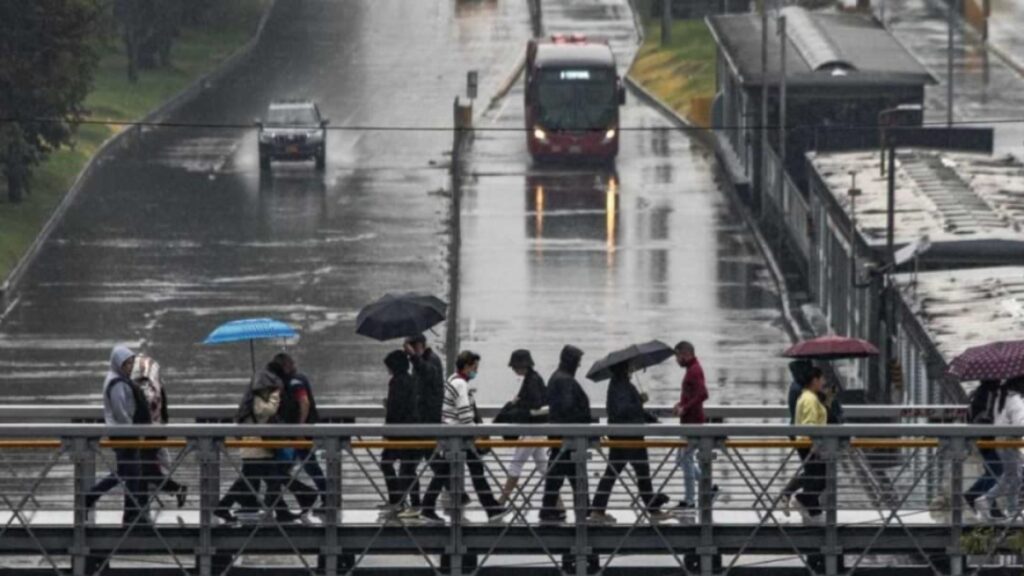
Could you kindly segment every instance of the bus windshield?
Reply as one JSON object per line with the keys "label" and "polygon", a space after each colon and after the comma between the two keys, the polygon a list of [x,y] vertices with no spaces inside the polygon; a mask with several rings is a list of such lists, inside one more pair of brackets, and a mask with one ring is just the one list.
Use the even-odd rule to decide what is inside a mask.
{"label": "bus windshield", "polygon": [[539,71],[537,78],[537,119],[540,125],[549,130],[603,130],[614,124],[618,104],[616,75],[612,69],[546,69]]}

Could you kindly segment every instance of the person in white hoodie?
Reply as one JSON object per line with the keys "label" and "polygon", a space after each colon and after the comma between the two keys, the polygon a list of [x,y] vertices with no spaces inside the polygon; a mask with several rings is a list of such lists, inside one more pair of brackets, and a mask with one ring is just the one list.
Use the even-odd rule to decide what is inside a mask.
{"label": "person in white hoodie", "polygon": [[[1019,449],[1014,448],[999,449],[1000,459],[1003,465],[1002,472],[996,485],[982,497],[985,501],[976,507],[981,510],[988,510],[999,498],[1003,498],[1008,518],[1012,521],[1019,511],[1021,480],[1021,459]],[[999,387],[996,400],[994,426],[1024,426],[1024,398],[1020,391],[1024,382],[1024,378],[1018,377],[1006,381]]]}

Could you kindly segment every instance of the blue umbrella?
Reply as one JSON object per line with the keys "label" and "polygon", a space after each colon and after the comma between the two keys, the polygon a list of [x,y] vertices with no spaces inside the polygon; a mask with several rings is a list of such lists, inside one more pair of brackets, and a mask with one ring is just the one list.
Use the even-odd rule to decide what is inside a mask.
{"label": "blue umbrella", "polygon": [[255,373],[255,360],[254,341],[262,339],[287,338],[297,337],[298,333],[289,325],[271,318],[256,318],[236,320],[223,324],[210,333],[203,343],[208,345],[244,341],[249,341],[253,371]]}

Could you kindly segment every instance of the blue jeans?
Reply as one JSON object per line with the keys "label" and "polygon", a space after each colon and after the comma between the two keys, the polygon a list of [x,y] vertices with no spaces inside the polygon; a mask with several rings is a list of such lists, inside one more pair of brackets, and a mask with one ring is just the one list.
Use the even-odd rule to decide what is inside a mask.
{"label": "blue jeans", "polygon": [[983,460],[983,472],[965,493],[967,497],[975,499],[983,495],[993,488],[997,483],[998,479],[1002,474],[1003,468],[1001,459],[997,450],[993,449],[981,449],[979,452]]}
{"label": "blue jeans", "polygon": [[685,491],[685,502],[693,507],[696,503],[695,498],[696,489],[696,485],[700,480],[701,476],[699,468],[696,466],[694,456],[699,447],[696,441],[690,440],[686,448],[682,449],[677,452],[677,460],[678,466],[682,469]]}

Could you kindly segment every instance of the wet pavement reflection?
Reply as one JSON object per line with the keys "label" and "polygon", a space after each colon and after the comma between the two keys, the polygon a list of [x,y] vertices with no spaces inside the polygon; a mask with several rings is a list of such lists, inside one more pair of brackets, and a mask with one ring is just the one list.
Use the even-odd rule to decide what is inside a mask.
{"label": "wet pavement reflection", "polygon": [[[97,401],[111,345],[126,340],[161,359],[171,403],[236,402],[248,375],[248,346],[203,347],[198,343],[219,323],[239,317],[271,316],[296,324],[303,336],[289,347],[316,383],[321,402],[368,402],[382,398],[387,377],[380,359],[394,344],[380,344],[353,334],[357,309],[387,291],[421,289],[447,296],[447,153],[451,145],[451,133],[344,130],[329,133],[327,169],[321,175],[311,163],[275,164],[271,174],[259,175],[254,131],[239,130],[152,129],[144,131],[102,162],[30,271],[10,313],[0,328],[0,388],[6,401]],[[481,94],[492,93],[512,69],[531,29],[525,3],[515,0],[438,2],[305,0],[278,3],[254,56],[171,117],[172,121],[246,124],[276,98],[314,98],[335,126],[448,126],[451,121],[451,98],[464,88],[466,69],[480,70]],[[276,341],[256,347],[267,358],[282,345]],[[435,341],[443,342],[444,326]]]}
{"label": "wet pavement reflection", "polygon": [[[647,106],[633,99],[622,111],[621,125],[644,129],[622,132],[621,153],[614,168],[533,165],[520,132],[482,132],[476,136],[469,164],[473,176],[464,192],[462,225],[461,346],[479,351],[484,358],[478,382],[480,400],[496,404],[514,394],[514,374],[506,367],[511,349],[529,347],[543,375],[554,370],[561,345],[571,342],[586,350],[585,367],[609,350],[645,339],[692,340],[703,362],[714,403],[780,403],[785,389],[784,363],[777,356],[788,340],[780,321],[777,293],[748,231],[716,185],[712,157],[681,132],[665,130],[673,124]],[[544,22],[548,33],[577,32],[610,39],[622,68],[635,50],[635,28],[626,0],[584,4],[560,0],[545,1]],[[655,402],[677,401],[681,371],[668,362],[639,376]],[[482,126],[517,128],[523,126],[522,85],[485,116]],[[605,385],[585,385],[594,403],[604,404]]]}

